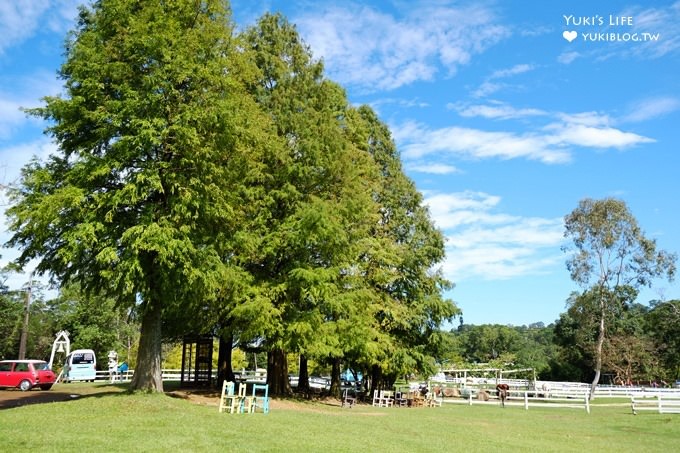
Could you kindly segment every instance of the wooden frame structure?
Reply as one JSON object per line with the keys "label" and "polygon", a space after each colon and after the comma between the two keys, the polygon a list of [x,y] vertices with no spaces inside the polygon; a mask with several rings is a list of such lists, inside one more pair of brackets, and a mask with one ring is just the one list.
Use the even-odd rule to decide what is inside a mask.
{"label": "wooden frame structure", "polygon": [[180,387],[209,387],[212,382],[212,369],[213,339],[213,335],[197,335],[193,336],[185,336],[183,340],[182,359],[182,364],[180,378]]}

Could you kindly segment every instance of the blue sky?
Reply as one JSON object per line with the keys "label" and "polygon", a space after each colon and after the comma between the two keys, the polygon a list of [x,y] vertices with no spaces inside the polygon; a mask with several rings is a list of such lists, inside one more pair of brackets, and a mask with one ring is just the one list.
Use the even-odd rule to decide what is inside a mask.
{"label": "blue sky", "polygon": [[[251,24],[265,11],[281,11],[293,22],[316,56],[324,61],[328,77],[345,86],[351,103],[371,105],[391,128],[407,172],[421,190],[435,220],[447,237],[447,259],[442,269],[457,286],[448,296],[459,303],[466,323],[528,324],[534,322],[552,323],[565,309],[565,299],[578,287],[570,281],[565,265],[563,219],[584,197],[599,198],[613,196],[624,199],[648,236],[656,239],[659,247],[672,252],[680,252],[680,206],[677,177],[680,166],[680,1],[477,1],[382,1],[342,2],[289,0],[265,2],[233,1],[234,20],[242,27]],[[0,157],[0,183],[15,183],[20,167],[33,155],[45,156],[56,148],[42,133],[44,123],[26,117],[17,109],[38,105],[40,97],[61,92],[56,73],[61,63],[63,41],[77,11],[70,0],[26,0],[0,3]],[[680,298],[680,284],[659,281],[654,289],[644,291],[638,301]],[[8,283],[18,288],[28,277],[16,274]],[[2,264],[16,256],[16,250],[2,250]]]}

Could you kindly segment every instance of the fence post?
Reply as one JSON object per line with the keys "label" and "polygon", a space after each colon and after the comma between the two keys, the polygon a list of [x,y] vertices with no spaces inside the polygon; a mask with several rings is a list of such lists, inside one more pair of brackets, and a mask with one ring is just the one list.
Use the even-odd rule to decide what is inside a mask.
{"label": "fence post", "polygon": [[469,394],[468,399],[469,397],[469,404],[471,407],[472,403],[472,391],[470,391]]}
{"label": "fence post", "polygon": [[659,394],[657,395],[658,403],[658,411],[659,413],[663,413],[662,401],[662,397],[661,394]]}
{"label": "fence post", "polygon": [[525,410],[528,410],[529,407],[528,402],[528,391],[525,391],[524,394],[524,402]]}
{"label": "fence post", "polygon": [[589,415],[590,412],[589,401],[589,394],[587,393],[585,393],[585,407],[586,411]]}

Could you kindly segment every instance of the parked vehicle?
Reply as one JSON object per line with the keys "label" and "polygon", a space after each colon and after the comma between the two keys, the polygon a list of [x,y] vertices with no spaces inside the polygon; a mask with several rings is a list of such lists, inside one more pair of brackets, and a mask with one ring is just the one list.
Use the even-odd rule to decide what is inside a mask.
{"label": "parked vehicle", "polygon": [[82,381],[90,381],[94,382],[96,378],[96,357],[94,351],[90,349],[79,349],[73,351],[67,356],[63,371],[63,382]]}
{"label": "parked vehicle", "polygon": [[49,390],[55,382],[55,374],[50,370],[47,362],[39,360],[4,360],[0,362],[0,387],[13,387],[18,388],[23,391],[27,391],[36,386],[44,390]]}

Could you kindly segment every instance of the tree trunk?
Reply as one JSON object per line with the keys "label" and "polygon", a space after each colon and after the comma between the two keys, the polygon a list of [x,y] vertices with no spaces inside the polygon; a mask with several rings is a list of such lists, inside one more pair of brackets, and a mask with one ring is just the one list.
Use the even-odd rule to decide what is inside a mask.
{"label": "tree trunk", "polygon": [[149,300],[147,307],[142,316],[141,329],[139,343],[139,347],[134,375],[130,386],[132,390],[151,392],[163,392],[163,386],[161,364],[161,344],[162,308],[160,300]]}
{"label": "tree trunk", "polygon": [[218,373],[217,386],[221,389],[223,382],[226,381],[235,382],[235,376],[233,372],[232,364],[233,334],[229,333],[220,337],[219,340],[218,363]]}
{"label": "tree trunk", "polygon": [[382,385],[382,372],[381,368],[377,365],[373,365],[371,369],[371,383],[368,397],[371,399],[375,391],[380,389]]}
{"label": "tree trunk", "polygon": [[605,338],[605,314],[604,302],[600,301],[600,320],[598,332],[598,336],[595,353],[595,375],[591,385],[589,397],[590,401],[594,399],[596,388],[599,382],[601,372],[602,362],[603,346]]}
{"label": "tree trunk", "polygon": [[334,357],[332,359],[331,357],[332,363],[331,378],[330,395],[337,398],[341,398],[340,373],[340,358]]}
{"label": "tree trunk", "polygon": [[269,394],[273,396],[286,396],[292,394],[288,376],[288,371],[286,355],[282,349],[278,348],[267,352],[267,382],[269,385]]}
{"label": "tree trunk", "polygon": [[305,355],[301,353],[300,357],[299,374],[297,391],[303,393],[309,398],[310,396],[309,378],[308,367],[308,361]]}

